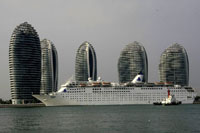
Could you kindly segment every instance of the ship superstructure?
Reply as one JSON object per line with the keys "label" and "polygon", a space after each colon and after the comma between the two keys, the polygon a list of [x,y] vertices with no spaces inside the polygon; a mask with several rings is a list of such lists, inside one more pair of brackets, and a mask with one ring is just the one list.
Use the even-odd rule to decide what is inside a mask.
{"label": "ship superstructure", "polygon": [[152,104],[155,102],[162,101],[168,94],[168,90],[170,90],[171,94],[175,96],[177,100],[178,100],[185,104],[193,103],[196,94],[193,88],[189,87],[184,87],[177,85],[173,85],[169,83],[143,83],[142,81],[143,75],[137,75],[133,81],[128,83],[120,84],[118,83],[104,82],[100,80],[96,81],[82,82],[69,81],[65,84],[61,86],[59,91],[44,95],[32,95],[41,101],[47,106],[54,106],[77,105],[122,105],[143,104]]}

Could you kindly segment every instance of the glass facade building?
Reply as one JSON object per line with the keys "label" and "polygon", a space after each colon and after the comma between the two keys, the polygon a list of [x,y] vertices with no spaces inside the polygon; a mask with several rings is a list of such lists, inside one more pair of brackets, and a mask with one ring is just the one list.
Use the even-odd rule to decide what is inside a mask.
{"label": "glass facade building", "polygon": [[58,58],[57,51],[54,45],[50,40],[45,39],[41,41],[41,59],[42,57],[41,66],[41,84],[40,93],[43,94],[48,94],[48,93],[57,91],[58,81]]}
{"label": "glass facade building", "polygon": [[15,28],[13,33],[12,34],[9,47],[9,68],[10,82],[11,92],[12,102],[13,104],[17,104],[30,103],[35,102],[35,100],[32,96],[32,94],[39,94],[40,92],[41,69],[41,53],[40,40],[38,35],[36,31],[31,25],[26,22],[24,22]]}
{"label": "glass facade building", "polygon": [[172,45],[166,49],[165,50],[162,54],[160,60],[159,68],[160,80],[162,82],[170,82],[174,84],[185,86],[187,86],[189,83],[189,65],[188,56],[186,50],[180,45],[176,43]]}
{"label": "glass facade building", "polygon": [[122,83],[129,82],[133,80],[138,73],[142,72],[144,75],[144,82],[148,82],[148,62],[147,55],[145,49],[140,43],[135,41],[136,42],[131,43],[127,45],[126,46],[122,51],[119,58],[118,63],[118,70],[119,82]]}
{"label": "glass facade building", "polygon": [[84,42],[78,49],[76,54],[75,69],[75,80],[78,81],[88,81],[88,78],[92,78],[90,79],[96,81],[97,79],[97,65],[96,54],[94,49],[92,45],[88,42]]}

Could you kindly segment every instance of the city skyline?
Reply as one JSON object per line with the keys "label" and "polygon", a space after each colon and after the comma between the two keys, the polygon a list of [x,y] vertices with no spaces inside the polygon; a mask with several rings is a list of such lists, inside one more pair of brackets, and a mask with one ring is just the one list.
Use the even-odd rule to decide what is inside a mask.
{"label": "city skyline", "polygon": [[148,82],[154,82],[159,81],[159,73],[158,68],[160,56],[165,48],[174,43],[179,43],[186,49],[190,63],[190,78],[189,85],[195,88],[199,88],[200,84],[198,78],[200,74],[199,67],[200,67],[199,58],[200,29],[199,25],[200,21],[200,9],[199,7],[200,1],[194,0],[159,1],[155,0],[143,1],[138,0],[130,1],[95,1],[90,0],[82,1],[46,1],[30,0],[32,1],[21,0],[17,1],[5,0],[0,1],[0,13],[2,17],[0,24],[0,53],[1,66],[0,97],[4,99],[10,99],[9,73],[8,66],[8,46],[11,34],[15,26],[23,22],[27,21],[33,25],[39,34],[41,38],[47,38],[56,44],[56,46],[59,56],[59,83],[58,88],[72,75],[74,75],[75,60],[75,56],[77,48],[83,41],[87,40],[94,46],[97,54],[98,66],[98,76],[101,76],[103,80],[118,82],[117,62],[124,45],[134,41],[141,42],[145,48],[148,56],[149,66]]}
{"label": "city skyline", "polygon": [[58,56],[57,51],[55,46],[50,40],[44,39],[41,42],[41,60],[41,84],[40,93],[43,94],[47,94],[54,91],[54,92],[58,90]]}
{"label": "city skyline", "polygon": [[178,45],[177,43],[170,46],[166,49],[164,51],[161,55],[160,60],[159,68],[160,80],[162,82],[171,82],[171,83],[180,85],[184,86],[188,86],[189,82],[189,65],[188,56],[186,51],[184,47],[182,47],[179,43]]}
{"label": "city skyline", "polygon": [[15,104],[30,103],[35,101],[35,98],[32,97],[32,94],[39,94],[40,92],[41,70],[41,55],[40,40],[38,34],[34,28],[29,24],[25,22],[16,27],[14,30],[10,40],[9,51],[9,67],[10,83],[12,100],[12,104]]}
{"label": "city skyline", "polygon": [[95,81],[97,80],[97,62],[96,55],[95,51],[93,47],[89,42],[85,41],[79,47],[76,54],[75,67],[75,80],[78,81],[88,81],[88,79]]}
{"label": "city skyline", "polygon": [[148,82],[148,60],[145,48],[143,47],[141,43],[135,41],[135,42],[129,44],[125,46],[125,48],[121,51],[120,56],[118,62],[118,71],[119,81],[120,83],[131,82],[139,72],[143,73],[144,77],[143,82]]}

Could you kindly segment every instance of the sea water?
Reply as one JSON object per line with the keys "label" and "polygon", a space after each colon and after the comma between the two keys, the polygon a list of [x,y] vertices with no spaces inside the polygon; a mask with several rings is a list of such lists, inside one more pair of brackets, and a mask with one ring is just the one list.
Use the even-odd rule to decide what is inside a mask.
{"label": "sea water", "polygon": [[49,133],[53,132],[86,133],[200,133],[200,105],[196,104],[190,105],[166,106],[142,105],[120,106],[76,106],[54,107],[45,107],[23,108],[0,108],[0,132],[36,132]]}

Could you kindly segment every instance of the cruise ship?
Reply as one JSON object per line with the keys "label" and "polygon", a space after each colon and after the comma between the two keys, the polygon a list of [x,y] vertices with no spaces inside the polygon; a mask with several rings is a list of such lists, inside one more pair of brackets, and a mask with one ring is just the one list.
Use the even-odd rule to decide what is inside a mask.
{"label": "cruise ship", "polygon": [[160,83],[162,82],[154,83],[143,83],[143,74],[139,73],[131,82],[123,83],[118,83],[104,82],[99,77],[97,81],[88,80],[90,81],[84,82],[68,81],[63,85],[61,87],[57,92],[53,92],[48,94],[32,95],[39,100],[47,106],[57,106],[80,105],[123,105],[146,104],[152,104],[156,102],[160,102],[168,96],[168,91],[175,96],[177,100],[182,102],[182,104],[192,104],[195,98],[196,94],[195,90],[191,87],[182,86],[178,85],[174,85],[170,83]]}

